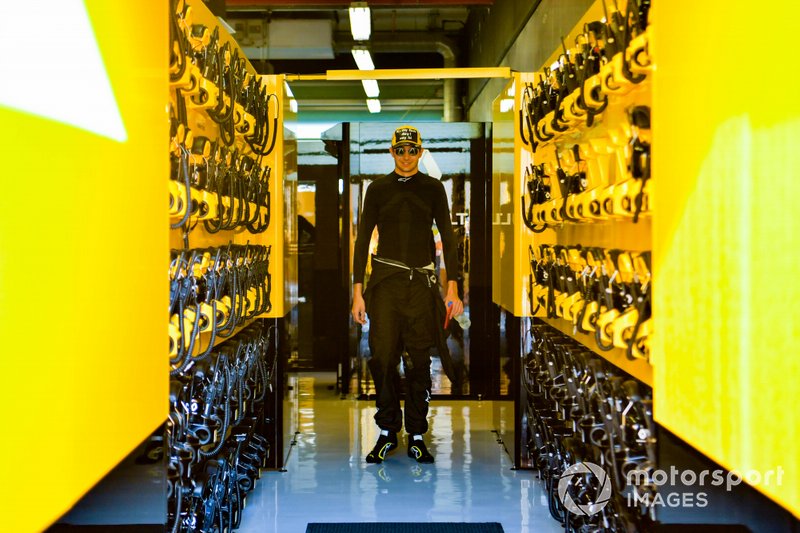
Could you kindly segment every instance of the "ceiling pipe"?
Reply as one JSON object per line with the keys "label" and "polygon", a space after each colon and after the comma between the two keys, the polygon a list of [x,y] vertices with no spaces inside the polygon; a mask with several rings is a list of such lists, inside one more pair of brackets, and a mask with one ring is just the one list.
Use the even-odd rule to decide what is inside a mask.
{"label": "ceiling pipe", "polygon": [[[462,120],[461,106],[458,103],[456,79],[449,78],[444,80],[443,93],[444,102],[443,103],[443,122],[457,122]],[[441,41],[436,41],[437,50],[442,56],[444,60],[444,68],[450,68],[456,67],[455,55],[452,47]]]}

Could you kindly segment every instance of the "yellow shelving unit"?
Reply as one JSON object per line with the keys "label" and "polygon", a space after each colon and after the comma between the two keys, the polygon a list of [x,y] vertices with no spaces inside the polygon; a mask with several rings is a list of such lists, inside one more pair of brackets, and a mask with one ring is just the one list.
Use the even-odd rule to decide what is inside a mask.
{"label": "yellow shelving unit", "polygon": [[[531,138],[532,133],[520,110],[526,107],[526,86],[537,85],[547,69],[563,55],[557,50],[537,72],[517,72],[502,94],[494,101],[493,196],[493,301],[517,316],[525,317],[536,316],[578,340],[594,352],[647,384],[652,386],[652,368],[647,360],[627,358],[624,349],[600,350],[593,339],[587,335],[576,333],[571,322],[560,318],[547,318],[542,309],[534,315],[529,303],[529,284],[531,273],[531,251],[543,245],[595,247],[607,250],[617,249],[634,252],[646,252],[652,249],[652,226],[650,214],[646,209],[635,223],[631,218],[600,217],[588,222],[551,222],[549,210],[545,210],[549,222],[545,230],[537,234],[527,228],[523,220],[522,198],[527,195],[526,174],[533,164],[546,164],[553,170],[549,179],[552,202],[568,202],[559,189],[554,170],[569,156],[570,146],[580,146],[590,181],[587,190],[601,191],[629,179],[624,157],[629,109],[651,105],[651,84],[649,79],[628,88],[622,94],[609,94],[609,104],[591,127],[573,127],[562,134],[557,132],[551,141],[534,143]],[[589,22],[603,18],[604,12],[599,0],[592,6],[564,39],[564,43],[573,43]]]}
{"label": "yellow shelving unit", "polygon": [[[273,385],[281,379],[275,374],[282,347],[280,325],[296,301],[296,236],[294,207],[297,181],[295,143],[283,127],[289,109],[285,76],[260,76],[236,42],[201,0],[178,0],[173,2],[170,76],[171,166],[169,206],[171,230],[169,355],[171,386],[167,457],[170,470],[181,474],[169,480],[167,528],[193,519],[190,512],[205,468],[214,461],[232,464],[247,460],[241,455],[231,456],[231,441],[247,439],[265,454],[252,465],[280,467],[280,397]],[[231,387],[243,387],[248,379],[265,390],[258,401],[255,391],[246,401],[240,395],[231,417]],[[211,435],[207,442],[190,436],[193,431],[185,421],[194,416],[202,433]],[[244,504],[244,495],[226,486],[218,497],[236,499],[236,506]],[[186,409],[187,402],[200,413],[223,409],[226,418],[220,421]],[[225,516],[204,517],[223,529],[231,525]],[[179,456],[191,448],[191,466],[181,467]],[[253,372],[266,382],[244,376],[241,372]],[[207,395],[196,392],[206,387],[214,392]],[[234,358],[226,350],[237,350]]]}
{"label": "yellow shelving unit", "polygon": [[[283,272],[294,272],[290,261],[287,265],[286,256],[291,257],[290,249],[293,235],[294,199],[296,186],[296,144],[291,133],[284,128],[285,121],[293,117],[286,94],[285,75],[258,75],[249,61],[243,60],[247,78],[255,77],[270,99],[267,103],[269,113],[267,127],[269,131],[269,144],[274,147],[271,152],[261,157],[254,153],[245,141],[245,134],[237,131],[234,143],[230,148],[240,154],[250,156],[260,161],[261,167],[269,170],[269,190],[271,197],[270,224],[264,233],[253,234],[242,228],[214,233],[202,231],[202,224],[194,225],[189,236],[189,244],[193,248],[226,246],[229,242],[236,244],[260,244],[272,247],[270,260],[273,277],[273,310],[263,316],[282,317],[292,304],[291,298],[287,296],[283,281],[287,279]],[[206,27],[207,34],[218,33],[218,47],[228,46],[229,55],[235,54],[244,59],[244,54],[236,41],[219,23],[202,1],[189,0],[185,3],[188,7],[186,20],[180,22],[181,28],[190,33],[193,28]],[[193,98],[187,98],[187,119],[188,127],[195,137],[201,136],[213,141],[220,140],[220,128],[211,118],[208,111],[209,105],[196,105]],[[202,74],[195,69],[194,75],[198,75],[199,84],[208,94],[219,95],[219,89],[213,81],[202,78]],[[171,231],[171,245],[175,250],[184,246],[182,229],[178,228]],[[247,122],[251,122],[255,119],[237,104],[236,115],[244,114]],[[287,281],[291,282],[293,278],[290,274]],[[186,73],[185,78],[194,74]]]}
{"label": "yellow shelving unit", "polygon": [[[575,332],[568,320],[543,318],[547,322],[653,388],[655,420],[721,466],[745,474],[743,480],[800,518],[800,485],[798,439],[799,424],[796,404],[800,363],[792,354],[800,339],[800,328],[795,327],[800,290],[794,280],[799,230],[793,206],[800,192],[796,177],[800,162],[795,140],[800,137],[800,104],[790,74],[778,81],[757,74],[768,69],[763,60],[775,50],[791,50],[792,18],[772,16],[791,7],[787,1],[768,9],[745,5],[654,2],[648,28],[649,54],[653,62],[651,79],[626,97],[630,104],[651,105],[653,147],[650,218],[584,224],[564,223],[536,235],[523,225],[519,200],[525,192],[523,170],[531,161],[531,149],[521,140],[519,111],[524,83],[537,80],[538,73],[516,73],[506,92],[495,100],[494,200],[494,301],[518,317],[531,316],[528,302],[528,245],[594,246],[635,251],[652,250],[654,332],[650,362],[627,359],[621,351],[597,351],[593,339]],[[585,23],[603,17],[602,3],[597,1],[565,40],[568,44]],[[615,119],[612,113],[583,138],[608,135]],[[741,35],[763,38],[764,46],[743,43]],[[560,50],[547,61],[546,67],[559,58]]]}

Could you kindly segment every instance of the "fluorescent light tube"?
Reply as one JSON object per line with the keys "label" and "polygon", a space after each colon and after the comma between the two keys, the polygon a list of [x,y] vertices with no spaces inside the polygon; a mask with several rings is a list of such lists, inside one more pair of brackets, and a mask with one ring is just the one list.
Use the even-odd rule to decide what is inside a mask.
{"label": "fluorescent light tube", "polygon": [[217,18],[220,22],[223,27],[227,30],[230,35],[233,35],[237,33],[235,29],[222,17],[218,16]]}
{"label": "fluorescent light tube", "polygon": [[380,91],[377,80],[362,80],[362,84],[366,95],[369,98],[375,98],[379,97]]}
{"label": "fluorescent light tube", "polygon": [[381,107],[380,100],[372,98],[368,98],[370,99],[367,99],[367,105],[370,113],[380,113],[381,109]]}
{"label": "fluorescent light tube", "polygon": [[365,48],[353,48],[351,52],[359,70],[374,70],[375,68],[373,61],[370,54],[369,50]]}
{"label": "fluorescent light tube", "polygon": [[507,91],[507,96],[509,97],[513,97],[515,94],[516,87],[515,85],[515,81],[513,81],[511,85]]}
{"label": "fluorescent light tube", "polygon": [[349,16],[352,36],[355,41],[369,40],[371,31],[371,23],[370,10],[367,6],[366,2],[352,2],[349,8]]}

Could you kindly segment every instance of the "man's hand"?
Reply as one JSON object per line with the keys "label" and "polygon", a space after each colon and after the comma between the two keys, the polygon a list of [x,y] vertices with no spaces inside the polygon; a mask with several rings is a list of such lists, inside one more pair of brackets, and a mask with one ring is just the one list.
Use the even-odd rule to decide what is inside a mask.
{"label": "man's hand", "polygon": [[458,296],[457,282],[453,281],[448,281],[448,290],[444,300],[448,318],[457,316],[463,313],[463,303]]}
{"label": "man's hand", "polygon": [[365,304],[364,300],[360,292],[353,295],[353,303],[351,311],[352,316],[355,322],[362,325],[366,325],[366,315]]}

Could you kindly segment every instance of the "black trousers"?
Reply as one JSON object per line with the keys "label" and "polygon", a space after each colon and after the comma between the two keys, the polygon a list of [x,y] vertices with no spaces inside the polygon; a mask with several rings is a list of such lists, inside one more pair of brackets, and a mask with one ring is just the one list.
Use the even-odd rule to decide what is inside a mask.
{"label": "black trousers", "polygon": [[397,370],[404,349],[409,356],[405,361],[405,374],[407,387],[405,405],[405,427],[408,434],[425,434],[428,428],[427,416],[430,398],[431,382],[430,368],[431,364],[430,351],[436,341],[434,297],[430,286],[431,280],[420,272],[412,271],[391,275],[373,287],[368,311],[370,323],[369,342],[371,357],[368,364],[376,387],[378,411],[375,416],[376,423],[382,429],[398,432],[402,429],[403,420],[397,387]]}

